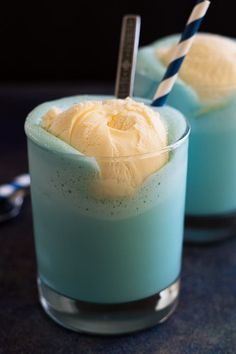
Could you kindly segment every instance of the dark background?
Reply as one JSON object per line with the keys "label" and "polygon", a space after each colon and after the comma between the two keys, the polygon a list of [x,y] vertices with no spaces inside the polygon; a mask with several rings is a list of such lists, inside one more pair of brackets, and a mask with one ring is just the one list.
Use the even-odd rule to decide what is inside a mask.
{"label": "dark background", "polygon": [[[127,13],[136,13],[142,15],[142,25],[140,45],[145,45],[158,38],[171,33],[182,31],[183,27],[194,4],[194,0],[154,0],[134,1],[130,0],[110,1],[99,1],[79,0],[75,2],[69,1],[25,1],[9,2],[1,5],[0,32],[0,78],[0,82],[33,81],[70,81],[90,80],[101,81],[114,80],[115,76],[121,23],[122,16]],[[201,29],[205,31],[213,32],[236,37],[236,21],[235,0],[212,0],[211,6]]]}

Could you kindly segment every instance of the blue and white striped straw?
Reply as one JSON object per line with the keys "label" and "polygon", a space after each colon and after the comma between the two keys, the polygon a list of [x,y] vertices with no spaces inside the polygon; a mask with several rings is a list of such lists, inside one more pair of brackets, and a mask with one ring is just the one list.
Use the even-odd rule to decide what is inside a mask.
{"label": "blue and white striped straw", "polygon": [[30,185],[30,177],[28,174],[24,174],[15,178],[11,183],[2,185],[0,187],[0,200],[9,198],[16,192],[20,190],[23,190],[29,187]]}
{"label": "blue and white striped straw", "polygon": [[178,73],[183,62],[192,45],[194,38],[209,7],[211,1],[205,0],[198,0],[192,11],[180,40],[176,48],[176,50],[164,76],[155,94],[152,104],[152,106],[163,106],[166,102],[167,98],[173,87],[178,76]]}

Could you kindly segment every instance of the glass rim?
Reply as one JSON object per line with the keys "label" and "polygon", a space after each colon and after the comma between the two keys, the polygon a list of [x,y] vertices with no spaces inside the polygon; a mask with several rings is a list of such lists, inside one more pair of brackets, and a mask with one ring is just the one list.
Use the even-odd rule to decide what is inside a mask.
{"label": "glass rim", "polygon": [[[95,155],[97,156],[83,154],[74,148],[74,147],[60,139],[54,136],[65,144],[66,144],[71,148],[75,150],[75,152],[61,151],[58,153],[65,155],[71,156],[75,156],[82,159],[89,159],[93,158],[97,159],[117,161],[122,160],[127,160],[135,158],[140,158],[140,159],[152,157],[156,156],[175,150],[185,142],[190,134],[191,128],[189,123],[185,116],[183,116],[186,125],[185,130],[181,136],[177,140],[161,149],[144,153],[138,154],[129,155],[121,156],[109,156]],[[26,127],[25,132],[28,139],[32,141],[41,148],[50,152],[54,153],[57,152],[51,149],[51,148],[40,142],[40,140],[34,137],[28,132]],[[49,134],[51,133],[46,132]]]}

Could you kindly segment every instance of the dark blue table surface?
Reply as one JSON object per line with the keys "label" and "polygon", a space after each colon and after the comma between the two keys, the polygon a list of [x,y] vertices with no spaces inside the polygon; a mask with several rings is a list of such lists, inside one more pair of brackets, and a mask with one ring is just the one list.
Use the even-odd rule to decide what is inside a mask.
{"label": "dark blue table surface", "polygon": [[[130,353],[135,354],[153,353],[170,354],[236,354],[236,237],[210,246],[197,246],[185,245],[184,249],[181,296],[178,308],[174,315],[165,323],[154,328],[130,335],[115,337],[99,337],[77,334],[64,329],[56,324],[45,315],[38,302],[36,283],[36,267],[33,238],[30,201],[26,200],[24,207],[20,216],[13,221],[0,225],[0,353],[39,354],[47,353],[68,354],[76,353],[83,354],[95,354],[99,353],[110,354]],[[37,104],[46,100],[74,94],[89,93],[107,93],[112,92],[112,86],[108,84],[81,83],[77,85],[62,84],[46,85],[0,85],[0,183],[6,182],[12,177],[27,170],[27,156],[23,125],[26,114]]]}

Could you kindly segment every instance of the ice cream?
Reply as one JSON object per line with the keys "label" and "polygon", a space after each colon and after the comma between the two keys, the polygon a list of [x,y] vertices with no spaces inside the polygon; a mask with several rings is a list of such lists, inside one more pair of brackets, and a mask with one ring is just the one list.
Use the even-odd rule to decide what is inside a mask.
{"label": "ice cream", "polygon": [[[96,193],[103,196],[110,197],[121,197],[133,194],[138,186],[150,175],[161,168],[168,161],[168,152],[157,156],[157,152],[166,147],[168,143],[167,130],[158,112],[143,104],[128,98],[124,100],[116,99],[101,101],[84,101],[69,108],[64,111],[62,111],[57,108],[51,108],[44,116],[42,120],[42,127],[52,134],[69,144],[83,154],[96,157],[98,163],[100,168],[100,178],[96,187]],[[155,153],[153,157],[143,159],[139,156],[148,153]]]}
{"label": "ice cream", "polygon": [[[202,101],[207,101],[215,99],[228,94],[231,90],[230,89],[236,87],[236,42],[228,38],[213,34],[202,34],[197,35],[191,48],[180,70],[180,78],[194,89],[197,93]],[[166,67],[171,60],[176,46],[172,44],[167,43],[167,46],[159,47],[156,48],[155,53],[158,58]]]}

